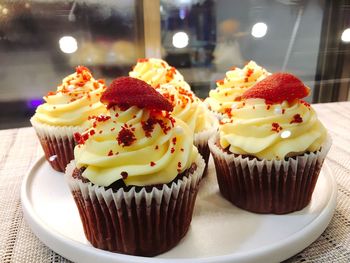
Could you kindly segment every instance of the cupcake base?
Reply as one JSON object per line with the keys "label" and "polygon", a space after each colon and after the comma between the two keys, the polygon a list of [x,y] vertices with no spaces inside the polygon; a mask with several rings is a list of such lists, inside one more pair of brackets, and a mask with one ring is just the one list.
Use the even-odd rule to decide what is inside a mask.
{"label": "cupcake base", "polygon": [[45,124],[40,123],[36,121],[33,118],[30,120],[36,132],[44,152],[46,160],[49,162],[52,168],[59,172],[64,172],[67,165],[70,161],[74,159],[74,152],[75,142],[73,136],[74,132],[82,132],[83,128],[79,127],[69,126],[58,127],[52,126]]}
{"label": "cupcake base", "polygon": [[213,156],[216,169],[217,177],[220,191],[225,198],[235,205],[246,210],[257,213],[263,213],[284,214],[300,210],[307,206],[310,201],[323,163],[326,155],[330,147],[331,143],[329,138],[319,151],[314,153],[306,153],[303,155],[291,157],[286,160],[276,160],[268,161],[225,152],[219,145],[216,135],[209,140],[209,146]]}
{"label": "cupcake base", "polygon": [[187,171],[184,176],[168,185],[156,186],[151,189],[131,187],[130,189],[120,189],[116,191],[110,188],[99,187],[89,182],[84,182],[80,179],[72,177],[75,167],[74,160],[67,166],[66,179],[74,197],[83,225],[85,236],[94,247],[114,252],[142,256],[154,256],[169,250],[177,244],[187,232],[191,222],[194,205],[205,164],[200,155],[195,162],[196,166],[195,171]]}

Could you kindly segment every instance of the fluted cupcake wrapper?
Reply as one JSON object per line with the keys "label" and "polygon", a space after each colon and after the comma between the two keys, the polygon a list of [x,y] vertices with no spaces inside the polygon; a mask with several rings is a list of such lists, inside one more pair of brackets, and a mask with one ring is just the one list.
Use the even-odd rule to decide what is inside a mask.
{"label": "fluted cupcake wrapper", "polygon": [[31,123],[34,128],[39,139],[44,152],[46,160],[49,162],[53,169],[60,172],[64,172],[67,165],[70,161],[74,159],[74,151],[75,143],[73,135],[76,132],[82,133],[85,130],[81,127],[75,126],[53,126],[37,122],[31,117]]}
{"label": "fluted cupcake wrapper", "polygon": [[231,154],[224,152],[222,148],[217,145],[218,141],[218,135],[215,135],[209,139],[209,145],[212,156],[213,155],[220,192],[224,197],[235,205],[241,208],[252,212],[282,214],[300,210],[307,206],[311,199],[322,165],[331,145],[331,140],[329,136],[324,144],[319,151],[305,154],[294,157],[290,157],[286,160],[259,160],[256,158],[243,157],[240,155]]}
{"label": "fluted cupcake wrapper", "polygon": [[198,151],[202,156],[205,162],[205,170],[203,174],[203,176],[206,176],[207,172],[208,163],[210,155],[210,151],[208,143],[208,141],[212,135],[213,136],[217,131],[217,125],[213,125],[211,128],[195,134],[194,137],[194,145],[197,147]]}
{"label": "fluted cupcake wrapper", "polygon": [[121,189],[115,192],[111,189],[106,190],[104,187],[97,186],[90,183],[84,183],[80,180],[72,177],[73,171],[76,168],[74,160],[67,166],[65,178],[70,188],[79,211],[86,237],[93,246],[102,249],[127,254],[143,256],[154,256],[164,252],[175,246],[187,232],[191,222],[195,202],[201,178],[204,170],[205,164],[200,154],[195,162],[197,167],[194,173],[177,181],[172,183],[170,187],[165,185],[160,189],[153,187],[152,192],[147,192],[144,187],[137,193],[134,186],[128,191]]}

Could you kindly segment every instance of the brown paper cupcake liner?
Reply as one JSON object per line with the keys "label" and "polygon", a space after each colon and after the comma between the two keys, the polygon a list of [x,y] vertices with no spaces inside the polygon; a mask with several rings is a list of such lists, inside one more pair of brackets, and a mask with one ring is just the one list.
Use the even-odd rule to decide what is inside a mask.
{"label": "brown paper cupcake liner", "polygon": [[290,157],[286,160],[262,160],[224,152],[222,148],[217,145],[218,141],[218,135],[215,135],[209,139],[209,146],[214,159],[216,171],[220,192],[224,197],[235,205],[241,208],[252,212],[263,213],[284,214],[300,210],[308,205],[311,199],[322,165],[331,145],[331,140],[329,136],[324,144],[319,151],[311,153],[306,153],[300,156]]}
{"label": "brown paper cupcake liner", "polygon": [[93,246],[102,249],[127,254],[142,256],[154,256],[169,250],[176,245],[187,232],[191,222],[195,202],[205,164],[202,158],[199,155],[196,161],[197,168],[193,173],[180,179],[169,186],[165,185],[160,189],[155,187],[149,192],[143,188],[137,192],[134,186],[128,191],[121,189],[115,192],[111,189],[107,190],[103,187],[96,186],[89,182],[84,184],[80,179],[76,179],[72,177],[75,166],[74,160],[67,166],[65,178],[70,188],[79,211],[86,237]]}
{"label": "brown paper cupcake liner", "polygon": [[75,143],[73,135],[76,132],[83,132],[84,129],[80,127],[70,126],[65,126],[61,127],[57,126],[52,126],[45,124],[40,123],[31,118],[31,123],[34,128],[39,139],[47,160],[54,170],[61,172],[64,172],[67,165],[70,161],[74,159],[74,151]]}

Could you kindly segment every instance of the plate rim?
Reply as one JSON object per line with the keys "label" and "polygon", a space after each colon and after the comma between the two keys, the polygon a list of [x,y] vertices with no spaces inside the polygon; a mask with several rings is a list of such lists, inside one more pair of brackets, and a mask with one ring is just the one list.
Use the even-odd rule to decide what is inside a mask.
{"label": "plate rim", "polygon": [[[135,263],[146,262],[203,262],[207,263],[218,262],[254,262],[254,258],[259,258],[259,260],[271,260],[271,253],[277,250],[284,250],[283,257],[273,257],[274,262],[278,262],[289,258],[307,247],[319,237],[325,230],[329,224],[334,214],[337,201],[337,184],[331,169],[326,158],[321,169],[325,175],[331,182],[331,194],[325,207],[313,221],[281,242],[278,242],[249,251],[249,253],[245,252],[241,252],[209,257],[197,258],[163,258],[147,257],[128,255],[106,251],[75,241],[51,228],[37,215],[31,203],[30,196],[30,183],[35,175],[35,172],[46,160],[43,154],[33,164],[23,178],[21,186],[21,192],[20,194],[22,209],[25,220],[32,231],[44,244],[57,253],[66,258],[73,261],[78,262],[81,257],[74,256],[74,253],[79,254],[85,254],[87,262],[92,260],[97,255],[110,262],[131,262]],[[293,246],[295,249],[288,249]],[[304,242],[299,241],[303,238]],[[55,245],[58,241],[59,245]],[[80,253],[76,253],[78,249]]]}

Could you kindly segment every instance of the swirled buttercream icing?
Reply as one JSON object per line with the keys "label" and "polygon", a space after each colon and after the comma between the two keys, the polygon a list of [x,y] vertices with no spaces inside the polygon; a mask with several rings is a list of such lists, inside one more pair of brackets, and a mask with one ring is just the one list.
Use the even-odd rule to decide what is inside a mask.
{"label": "swirled buttercream icing", "polygon": [[57,91],[48,93],[44,98],[45,102],[37,108],[33,119],[41,123],[42,123],[54,126],[88,126],[88,116],[93,115],[98,115],[106,112],[106,107],[100,102],[100,98],[106,87],[105,88],[104,80],[95,80],[90,72],[86,67],[78,66],[76,72],[64,78],[61,85],[57,86]]}
{"label": "swirled buttercream icing", "polygon": [[253,60],[248,63],[242,69],[234,67],[226,73],[225,78],[216,82],[217,86],[216,89],[210,91],[209,96],[205,101],[209,107],[212,111],[224,114],[233,106],[237,103],[237,99],[248,89],[258,82],[267,77],[270,73],[266,71],[263,67],[257,65]]}
{"label": "swirled buttercream icing", "polygon": [[[193,144],[193,139],[191,131],[185,123],[179,119],[172,117],[168,111],[163,109],[169,109],[169,102],[145,82],[128,77],[124,77],[116,80],[112,83],[101,100],[107,104],[110,114],[106,116],[101,115],[94,118],[93,126],[83,134],[76,134],[75,137],[78,144],[75,148],[74,154],[77,167],[85,167],[82,176],[88,179],[93,183],[102,186],[108,186],[119,179],[123,179],[126,185],[143,186],[168,183],[175,179],[178,174],[183,172],[191,166],[198,154],[197,150]],[[131,98],[125,93],[134,91],[135,96]],[[143,96],[138,96],[141,92]]]}
{"label": "swirled buttercream icing", "polygon": [[206,130],[210,129],[214,123],[214,119],[211,114],[204,105],[202,101],[191,91],[187,90],[180,86],[175,86],[171,84],[163,84],[157,89],[173,106],[172,116],[180,119],[186,123],[190,128],[193,133],[197,133]]}
{"label": "swirled buttercream icing", "polygon": [[174,84],[176,86],[181,86],[186,89],[190,91],[190,87],[181,74],[176,68],[171,66],[165,61],[161,59],[151,58],[146,58],[144,59],[138,59],[138,61],[131,72],[129,72],[129,76],[135,78],[142,80],[146,82],[153,87],[156,88],[163,84],[168,83]]}

